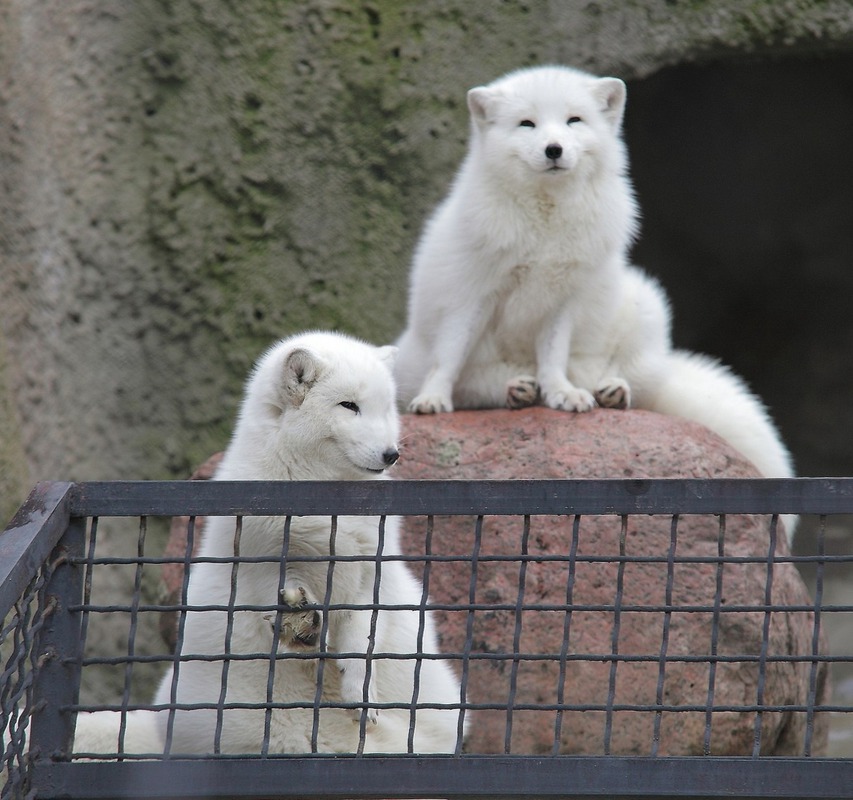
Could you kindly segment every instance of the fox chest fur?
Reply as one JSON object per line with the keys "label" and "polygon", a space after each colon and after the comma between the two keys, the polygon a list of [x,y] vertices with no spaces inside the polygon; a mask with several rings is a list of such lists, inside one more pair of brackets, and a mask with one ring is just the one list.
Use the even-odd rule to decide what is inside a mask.
{"label": "fox chest fur", "polygon": [[[622,254],[624,245],[620,229],[601,224],[597,208],[591,208],[580,198],[568,198],[542,193],[534,196],[512,198],[510,203],[494,203],[489,216],[492,222],[488,227],[474,223],[471,255],[456,278],[478,292],[483,314],[488,318],[482,334],[494,340],[500,351],[531,351],[541,329],[557,314],[570,314],[578,331],[606,322],[613,313],[612,299],[618,292],[619,277],[624,263]],[[505,223],[495,226],[494,220],[502,218]]]}

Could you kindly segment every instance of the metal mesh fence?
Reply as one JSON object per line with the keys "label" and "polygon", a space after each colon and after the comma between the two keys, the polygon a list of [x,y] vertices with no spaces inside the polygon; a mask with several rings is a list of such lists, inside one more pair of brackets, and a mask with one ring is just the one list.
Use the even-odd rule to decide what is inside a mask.
{"label": "metal mesh fence", "polygon": [[37,637],[56,607],[56,601],[45,597],[44,588],[50,567],[39,570],[4,620],[0,636],[0,651],[3,669],[0,679],[0,729],[4,730],[3,749],[4,779],[6,783],[3,796],[15,796],[21,793],[27,761],[27,733],[29,717],[33,710],[32,699],[33,678],[46,657],[34,648]]}
{"label": "metal mesh fence", "polygon": [[[853,706],[831,699],[830,673],[853,669],[848,642],[827,643],[826,631],[853,617],[853,605],[825,592],[853,567],[853,554],[827,546],[827,519],[853,510],[853,486],[845,481],[627,482],[378,485],[374,487],[164,484],[65,485],[66,520],[73,532],[40,547],[49,551],[5,615],[2,645],[3,798],[155,796],[410,797],[523,796],[853,796],[851,758],[825,759],[832,725],[850,726]],[[171,556],[148,534],[155,516],[187,514]],[[810,544],[791,554],[779,516],[795,512],[811,520]],[[116,528],[129,544],[120,556],[103,547]],[[34,559],[22,558],[7,571],[24,573]],[[165,577],[168,591],[152,598],[150,588]],[[206,536],[224,543],[220,549],[198,545]],[[126,586],[120,602],[105,587]],[[31,517],[33,542],[43,528]]]}

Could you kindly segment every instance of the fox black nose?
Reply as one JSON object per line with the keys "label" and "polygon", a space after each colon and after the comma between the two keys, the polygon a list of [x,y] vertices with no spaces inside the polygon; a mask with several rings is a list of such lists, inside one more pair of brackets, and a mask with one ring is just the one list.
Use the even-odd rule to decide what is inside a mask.
{"label": "fox black nose", "polygon": [[562,147],[558,144],[548,144],[545,149],[545,154],[548,159],[555,160],[559,159],[561,156],[563,151]]}
{"label": "fox black nose", "polygon": [[395,449],[388,449],[383,454],[383,460],[385,465],[389,467],[396,463],[399,457],[399,452]]}

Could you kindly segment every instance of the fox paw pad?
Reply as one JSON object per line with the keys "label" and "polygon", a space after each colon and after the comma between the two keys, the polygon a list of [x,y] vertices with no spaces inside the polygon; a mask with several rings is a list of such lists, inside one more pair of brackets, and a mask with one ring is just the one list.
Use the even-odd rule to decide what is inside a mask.
{"label": "fox paw pad", "polygon": [[514,377],[507,385],[506,402],[506,406],[511,409],[519,409],[528,407],[534,405],[537,401],[539,397],[539,387],[538,383],[534,377],[525,375]]}
{"label": "fox paw pad", "polygon": [[624,379],[616,378],[611,378],[606,380],[593,392],[597,405],[603,408],[619,409],[622,410],[630,407],[631,397],[630,387]]}

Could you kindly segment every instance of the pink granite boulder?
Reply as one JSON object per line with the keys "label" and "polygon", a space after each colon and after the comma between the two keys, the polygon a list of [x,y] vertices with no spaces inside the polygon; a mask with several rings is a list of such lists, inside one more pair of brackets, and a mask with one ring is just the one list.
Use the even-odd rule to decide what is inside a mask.
{"label": "pink granite boulder", "polygon": [[[764,611],[767,563],[727,563],[719,576],[716,563],[689,561],[694,557],[717,557],[721,525],[716,517],[681,516],[674,536],[672,517],[631,516],[582,517],[531,517],[486,517],[483,522],[475,591],[476,611],[436,610],[443,653],[465,653],[468,625],[472,634],[466,680],[467,702],[496,708],[470,710],[467,752],[657,755],[702,754],[752,754],[758,727],[761,754],[802,755],[808,725],[812,725],[811,752],[818,755],[826,748],[828,717],[787,710],[762,712],[759,726],[751,707],[759,701],[759,656],[767,656],[761,700],[765,706],[805,706],[812,680],[817,704],[829,699],[826,663],[773,661],[776,656],[808,657],[812,654],[813,614],[807,611]],[[424,417],[404,415],[402,456],[393,473],[397,479],[687,478],[758,477],[754,467],[713,433],[691,422],[642,411],[596,411],[572,415],[538,407],[517,411],[467,411]],[[475,521],[469,517],[437,517],[432,520],[430,553],[459,559],[432,564],[428,586],[434,604],[468,606]],[[727,557],[767,557],[769,519],[734,515],[726,519],[724,552]],[[794,565],[774,564],[771,601],[777,606],[808,606],[812,602]],[[403,522],[403,547],[409,555],[424,555],[427,520],[413,517]],[[183,555],[187,519],[175,519],[168,552]],[[526,562],[523,595],[519,593],[520,561],[488,559],[492,556],[519,556],[523,548],[544,558]],[[163,579],[173,597],[180,588],[181,567],[173,564]],[[215,456],[192,477],[209,478],[219,457]],[[164,638],[174,641],[174,620],[164,619]],[[780,528],[776,554],[789,552]],[[715,600],[720,610],[716,637],[712,636]],[[709,697],[721,710],[706,714]],[[671,574],[666,562],[675,541]],[[656,704],[680,708],[657,713]],[[713,647],[721,660],[711,669]],[[577,710],[545,708],[562,704]],[[622,588],[617,614],[616,587]],[[520,595],[525,610],[515,611]]]}
{"label": "pink granite boulder", "polygon": [[[704,708],[711,692],[716,706],[749,706],[758,702],[758,662],[762,648],[765,614],[761,609],[730,613],[725,608],[764,604],[767,563],[724,565],[716,653],[736,660],[718,662],[711,675],[713,611],[650,610],[664,605],[714,608],[718,572],[715,563],[678,563],[693,556],[717,556],[720,525],[717,517],[682,516],[678,521],[669,599],[667,558],[672,542],[672,517],[629,516],[624,533],[624,556],[660,559],[624,564],[616,653],[631,660],[613,663],[616,591],[619,572],[621,517],[582,517],[576,532],[570,517],[532,517],[525,537],[523,517],[493,517],[484,519],[474,602],[510,608],[474,612],[438,611],[443,652],[464,652],[467,623],[473,622],[472,653],[492,653],[492,660],[471,660],[468,670],[467,700],[503,708],[471,711],[467,751],[493,753],[656,754],[752,754],[757,716],[751,711],[714,711],[708,733]],[[691,422],[641,411],[606,411],[574,415],[535,407],[522,411],[471,411],[428,417],[404,417],[405,447],[394,477],[408,479],[758,477],[754,467],[713,433]],[[766,674],[763,690],[764,705],[804,705],[808,698],[811,663],[773,663],[772,656],[808,656],[812,652],[813,614],[801,610],[769,614]],[[570,596],[574,608],[569,619],[564,610],[523,610],[517,635],[520,563],[485,560],[491,555],[519,555],[524,537],[529,554],[551,556],[577,550]],[[567,605],[569,562],[529,561],[524,577],[523,605]],[[764,711],[760,726],[762,754],[802,755],[807,721],[805,713]],[[767,556],[770,519],[737,515],[726,519],[725,556]],[[435,563],[428,581],[434,603],[469,604],[470,565],[466,562]],[[473,518],[435,518],[431,539],[432,555],[471,555],[475,524]],[[811,601],[794,565],[785,563],[773,566],[772,603],[807,607]],[[404,549],[411,554],[424,553],[425,521],[413,518],[404,524]],[[828,718],[820,714],[813,720],[812,753],[826,748]],[[518,710],[523,706],[560,703],[593,707],[586,711]],[[829,697],[826,664],[815,666],[817,701]],[[616,710],[620,707],[653,706],[657,703],[704,710]],[[494,657],[514,653],[514,637],[530,660]],[[514,689],[511,737],[507,738],[507,704]],[[665,626],[667,663],[662,674],[660,663]],[[789,552],[780,530],[777,554]],[[606,705],[611,684],[613,711],[598,710]],[[570,635],[567,651],[562,650],[566,627]],[[541,653],[559,656],[550,660],[535,660]]]}

